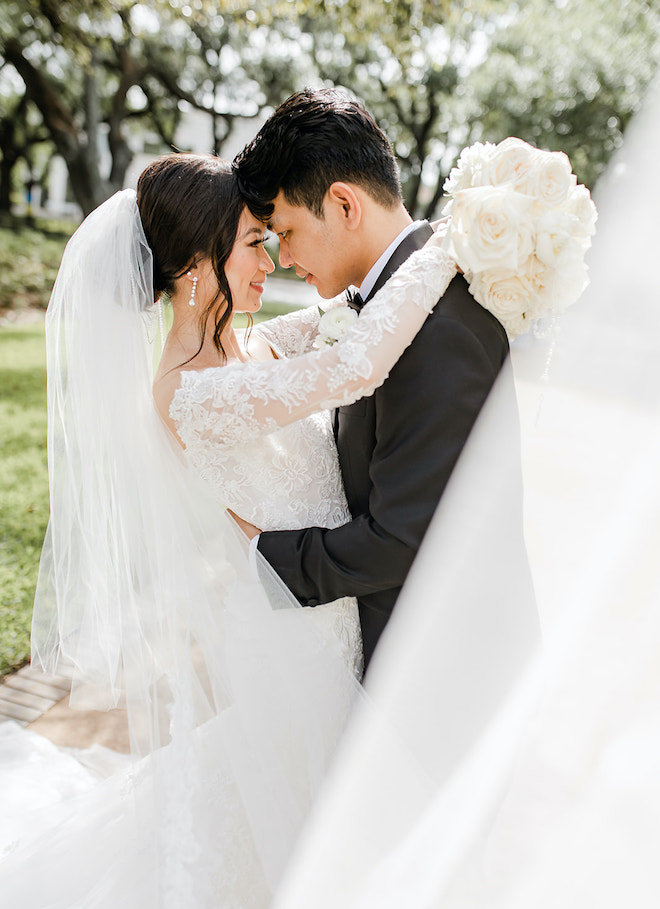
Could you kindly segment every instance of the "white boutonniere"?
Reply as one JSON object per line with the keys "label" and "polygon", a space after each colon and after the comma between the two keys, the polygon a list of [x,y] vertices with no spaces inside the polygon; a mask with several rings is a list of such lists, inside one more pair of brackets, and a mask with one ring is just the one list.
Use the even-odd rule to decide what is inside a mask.
{"label": "white boutonniere", "polygon": [[318,334],[313,346],[318,349],[322,350],[327,346],[331,346],[342,338],[354,323],[358,316],[357,312],[353,309],[347,306],[343,307],[338,307],[325,312],[319,307],[319,311],[321,317],[318,328]]}

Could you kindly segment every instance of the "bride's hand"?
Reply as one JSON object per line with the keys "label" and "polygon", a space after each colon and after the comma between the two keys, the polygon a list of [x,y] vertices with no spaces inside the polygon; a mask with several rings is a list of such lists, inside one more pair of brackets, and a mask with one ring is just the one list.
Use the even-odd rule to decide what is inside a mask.
{"label": "bride's hand", "polygon": [[[431,243],[435,238],[435,242],[442,244],[447,233],[451,220],[451,216],[446,216],[430,223],[434,231],[434,238],[432,238],[426,242]],[[464,274],[463,270],[457,265],[457,273]]]}
{"label": "bride's hand", "polygon": [[241,518],[229,509],[227,509],[228,513],[234,520],[245,534],[250,540],[261,533],[260,529]]}
{"label": "bride's hand", "polygon": [[449,215],[429,223],[436,234],[443,238],[447,232],[451,219]]}

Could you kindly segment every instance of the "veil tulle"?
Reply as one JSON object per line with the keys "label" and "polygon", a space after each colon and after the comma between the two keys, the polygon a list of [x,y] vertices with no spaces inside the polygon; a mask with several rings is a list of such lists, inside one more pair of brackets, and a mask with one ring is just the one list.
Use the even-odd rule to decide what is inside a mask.
{"label": "veil tulle", "polygon": [[[564,316],[554,337],[517,340],[512,350],[523,433],[526,536],[545,641],[536,652],[516,611],[516,577],[492,579],[508,534],[499,509],[509,494],[505,464],[499,486],[482,481],[502,440],[500,387],[490,397],[438,510],[372,664],[366,685],[372,703],[368,715],[357,709],[323,793],[274,904],[277,909],[361,909],[515,907],[651,906],[657,904],[660,797],[657,768],[660,755],[660,484],[660,313],[654,248],[660,187],[655,159],[659,134],[660,85],[657,81],[596,193],[600,223],[589,260],[593,281],[582,300]],[[400,747],[384,749],[385,731]]]}
{"label": "veil tulle", "polygon": [[[650,251],[659,191],[655,160],[660,102],[657,85],[598,191],[600,223],[590,260],[593,284],[581,302],[564,316],[556,341],[517,342],[513,351],[523,430],[527,538],[545,642],[541,655],[517,594],[517,578],[499,571],[501,546],[508,538],[501,507],[515,493],[516,469],[500,456],[500,389],[496,388],[471,437],[369,670],[369,703],[359,704],[329,779],[273,904],[278,909],[352,909],[656,905],[658,891],[659,623],[659,325],[654,257]],[[69,247],[49,317],[51,471],[69,487],[59,528],[55,497],[35,616],[35,653],[47,669],[72,668],[81,703],[105,690],[128,708],[135,746],[146,757],[128,778],[113,782],[144,823],[107,813],[94,864],[81,850],[80,876],[95,883],[96,892],[58,904],[62,907],[103,905],[109,883],[123,874],[136,906],[158,905],[158,888],[167,884],[175,907],[213,905],[203,859],[213,852],[228,806],[226,780],[236,789],[257,854],[259,896],[272,891],[323,768],[353,689],[334,659],[295,618],[295,610],[276,609],[250,574],[242,540],[189,474],[152,410],[149,338],[155,336],[148,258],[132,193],[121,193],[99,210]],[[89,812],[45,831],[38,862],[48,904],[66,848],[89,839]],[[16,875],[3,875],[3,894],[19,905],[34,884],[19,854]],[[132,235],[126,270],[110,274],[109,263],[127,238]],[[86,383],[99,380],[100,407],[91,407]],[[119,850],[134,863],[105,868]],[[304,744],[292,754],[290,728],[298,731]],[[57,615],[54,597],[66,595],[66,610]],[[156,830],[153,850],[138,834]],[[102,437],[121,463],[107,460]],[[122,527],[120,501],[133,519]],[[76,577],[86,597],[73,597]],[[90,487],[92,464],[101,486]],[[132,300],[130,316],[117,304]]]}
{"label": "veil tulle", "polygon": [[[49,448],[51,516],[42,556],[33,621],[33,659],[49,672],[73,676],[73,705],[126,708],[134,756],[142,758],[128,776],[73,809],[68,823],[22,852],[3,866],[3,895],[15,892],[22,905],[33,905],[23,859],[32,852],[39,857],[41,875],[62,879],[57,856],[80,853],[83,872],[48,892],[51,906],[97,905],[81,881],[94,881],[102,906],[117,885],[121,906],[215,906],[224,880],[240,873],[243,855],[257,906],[274,888],[360,687],[343,661],[340,645],[321,638],[310,624],[299,621],[299,606],[263,563],[258,581],[248,559],[246,540],[189,467],[158,416],[152,397],[153,358],[158,319],[153,301],[151,253],[142,228],[134,191],[126,190],[112,197],[85,220],[67,246],[47,313]],[[237,842],[236,867],[219,868],[232,836]],[[111,872],[105,867],[110,854],[117,858]]]}

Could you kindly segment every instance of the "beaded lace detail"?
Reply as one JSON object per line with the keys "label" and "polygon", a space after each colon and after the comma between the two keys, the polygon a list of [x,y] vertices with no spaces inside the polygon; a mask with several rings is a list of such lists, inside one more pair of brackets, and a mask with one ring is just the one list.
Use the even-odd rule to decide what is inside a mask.
{"label": "beaded lace detail", "polygon": [[290,424],[320,410],[348,404],[374,392],[386,379],[389,371],[413,338],[455,274],[455,263],[441,248],[428,245],[412,255],[364,309],[361,317],[340,342],[323,351],[314,351],[286,360],[262,362],[230,362],[225,367],[182,371],[180,384],[173,397],[169,412],[188,451],[206,445],[231,448]]}
{"label": "beaded lace detail", "polygon": [[[267,341],[278,357],[290,358],[298,356],[312,350],[312,346],[318,330],[318,326],[321,316],[318,305],[308,307],[286,315],[274,318],[255,327],[254,331]],[[342,298],[345,305],[345,294],[330,302],[333,306],[342,305]],[[322,308],[325,312],[329,307],[324,303]]]}
{"label": "beaded lace detail", "polygon": [[278,356],[289,358],[298,356],[312,350],[314,341],[317,335],[321,313],[346,305],[346,293],[329,300],[324,300],[320,306],[311,306],[283,316],[276,317],[255,327],[255,333],[261,336],[271,347]]}
{"label": "beaded lace detail", "polygon": [[[331,402],[341,402],[368,393],[380,384],[454,274],[449,260],[428,249],[413,268],[407,268],[407,281],[415,283],[415,294],[388,292],[389,305],[371,301],[344,343],[307,356],[319,317],[316,310],[269,329],[288,359],[266,363],[232,364],[219,369],[184,372],[170,410],[190,463],[207,481],[218,502],[267,529],[320,525],[333,527],[349,520],[328,413],[315,413]],[[63,826],[45,830],[47,841],[39,836],[33,845],[40,867],[46,863],[50,902],[61,909],[89,909],[89,895],[79,890],[80,869],[102,867],[103,877],[94,880],[94,903],[132,909],[152,904],[154,880],[160,888],[159,905],[181,909],[264,909],[272,895],[244,795],[237,782],[236,755],[227,745],[235,741],[236,717],[231,707],[221,710],[212,720],[186,732],[195,723],[192,690],[181,688],[170,717],[173,741],[92,792],[83,814],[77,801]],[[347,599],[313,609],[282,611],[282,619],[327,623],[327,638],[341,641],[349,664],[359,670],[360,642],[355,602]],[[35,866],[30,843],[25,856],[19,858],[12,881],[16,905],[23,903],[24,867]],[[144,845],[135,829],[133,810],[137,804],[139,816],[158,818]],[[75,859],[76,874],[70,876],[63,845]],[[177,688],[178,669],[174,666],[168,687]],[[304,791],[310,781],[302,774],[294,776]],[[27,900],[30,906],[44,905],[44,900]],[[3,896],[7,879],[3,861]],[[310,755],[299,758],[304,769]]]}
{"label": "beaded lace detail", "polygon": [[[276,351],[289,359],[264,362],[233,362],[219,368],[183,371],[169,411],[191,464],[212,489],[219,503],[264,530],[297,529],[311,526],[336,527],[350,519],[343,489],[335,445],[327,409],[354,401],[373,392],[384,380],[456,273],[453,260],[436,245],[417,251],[363,310],[363,314],[342,340],[324,351],[310,351],[318,324],[318,308],[280,318],[263,334]],[[361,655],[357,609],[352,597],[310,611],[317,614],[314,619],[342,641],[348,662],[359,675]]]}

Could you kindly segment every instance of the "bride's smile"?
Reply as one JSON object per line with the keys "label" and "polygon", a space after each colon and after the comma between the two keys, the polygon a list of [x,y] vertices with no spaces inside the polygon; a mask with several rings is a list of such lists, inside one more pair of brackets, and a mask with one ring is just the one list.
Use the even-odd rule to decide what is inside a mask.
{"label": "bride's smile", "polygon": [[260,309],[266,276],[272,272],[276,266],[263,246],[266,233],[264,225],[245,208],[240,219],[236,241],[225,267],[226,276],[231,292],[234,312],[256,312]]}

